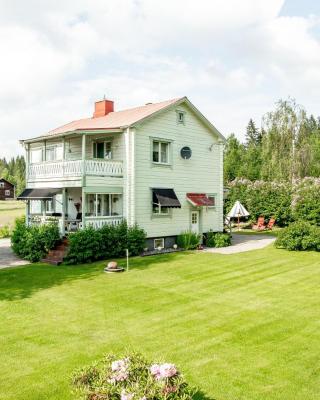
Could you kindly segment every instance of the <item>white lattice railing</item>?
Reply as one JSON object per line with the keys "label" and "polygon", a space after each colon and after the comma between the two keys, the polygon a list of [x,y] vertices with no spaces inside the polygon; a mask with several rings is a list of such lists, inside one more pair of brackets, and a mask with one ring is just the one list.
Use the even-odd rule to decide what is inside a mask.
{"label": "white lattice railing", "polygon": [[109,217],[100,217],[92,218],[94,217],[86,218],[85,223],[86,226],[91,226],[96,229],[103,227],[105,225],[117,225],[121,223],[123,219],[123,217],[119,216],[113,216]]}
{"label": "white lattice railing", "polygon": [[64,178],[65,177],[75,177],[85,175],[108,176],[116,176],[120,177],[123,176],[123,165],[122,161],[104,160],[73,160],[71,161],[59,161],[38,163],[29,165],[28,174],[28,179]]}

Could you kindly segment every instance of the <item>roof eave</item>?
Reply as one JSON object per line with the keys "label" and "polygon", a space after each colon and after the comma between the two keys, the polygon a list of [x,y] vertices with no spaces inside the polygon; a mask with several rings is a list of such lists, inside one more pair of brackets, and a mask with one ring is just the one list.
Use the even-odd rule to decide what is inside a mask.
{"label": "roof eave", "polygon": [[81,135],[85,134],[90,135],[105,133],[121,133],[124,129],[120,127],[121,128],[112,128],[108,129],[104,128],[98,129],[85,129],[69,131],[53,135],[45,135],[29,139],[25,139],[19,141],[21,145],[26,144],[52,139],[61,138],[78,134]]}

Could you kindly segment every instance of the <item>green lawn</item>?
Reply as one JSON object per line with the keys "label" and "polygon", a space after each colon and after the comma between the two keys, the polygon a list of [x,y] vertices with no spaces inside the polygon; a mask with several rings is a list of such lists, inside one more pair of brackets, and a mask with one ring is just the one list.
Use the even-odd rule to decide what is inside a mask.
{"label": "green lawn", "polygon": [[262,250],[232,255],[196,253],[182,253],[133,259],[130,273],[111,275],[102,272],[103,263],[75,267],[69,266],[54,267],[40,264],[0,271],[0,398],[18,400],[71,399],[69,377],[76,367],[89,363],[109,351],[121,352],[127,349],[142,351],[151,359],[163,359],[178,365],[191,383],[199,386],[209,398],[217,400],[311,400],[320,398],[319,360],[320,346],[320,253],[292,253],[270,247]]}
{"label": "green lawn", "polygon": [[8,224],[11,226],[13,226],[15,219],[24,215],[25,211],[25,203],[21,201],[0,201],[0,227]]}

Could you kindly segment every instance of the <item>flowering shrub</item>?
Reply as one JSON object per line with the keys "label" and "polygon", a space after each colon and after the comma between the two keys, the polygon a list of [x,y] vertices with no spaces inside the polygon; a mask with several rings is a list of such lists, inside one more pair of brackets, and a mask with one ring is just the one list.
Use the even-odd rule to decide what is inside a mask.
{"label": "flowering shrub", "polygon": [[178,399],[191,400],[195,393],[188,385],[179,371],[174,364],[166,363],[149,363],[144,357],[139,354],[134,353],[118,359],[113,355],[108,355],[100,362],[76,371],[72,379],[72,383],[74,387],[74,393],[78,399],[89,400],[112,400],[137,400]]}

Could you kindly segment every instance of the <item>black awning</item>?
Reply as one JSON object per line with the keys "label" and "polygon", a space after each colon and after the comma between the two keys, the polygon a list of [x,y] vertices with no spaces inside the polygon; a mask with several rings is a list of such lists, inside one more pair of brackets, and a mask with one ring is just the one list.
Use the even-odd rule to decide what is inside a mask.
{"label": "black awning", "polygon": [[25,189],[17,198],[17,200],[48,200],[52,199],[55,195],[62,192],[62,189],[50,188],[43,188],[39,189]]}
{"label": "black awning", "polygon": [[181,208],[181,205],[173,189],[164,189],[160,188],[162,189],[153,189],[153,203],[160,204],[161,207],[176,208]]}

